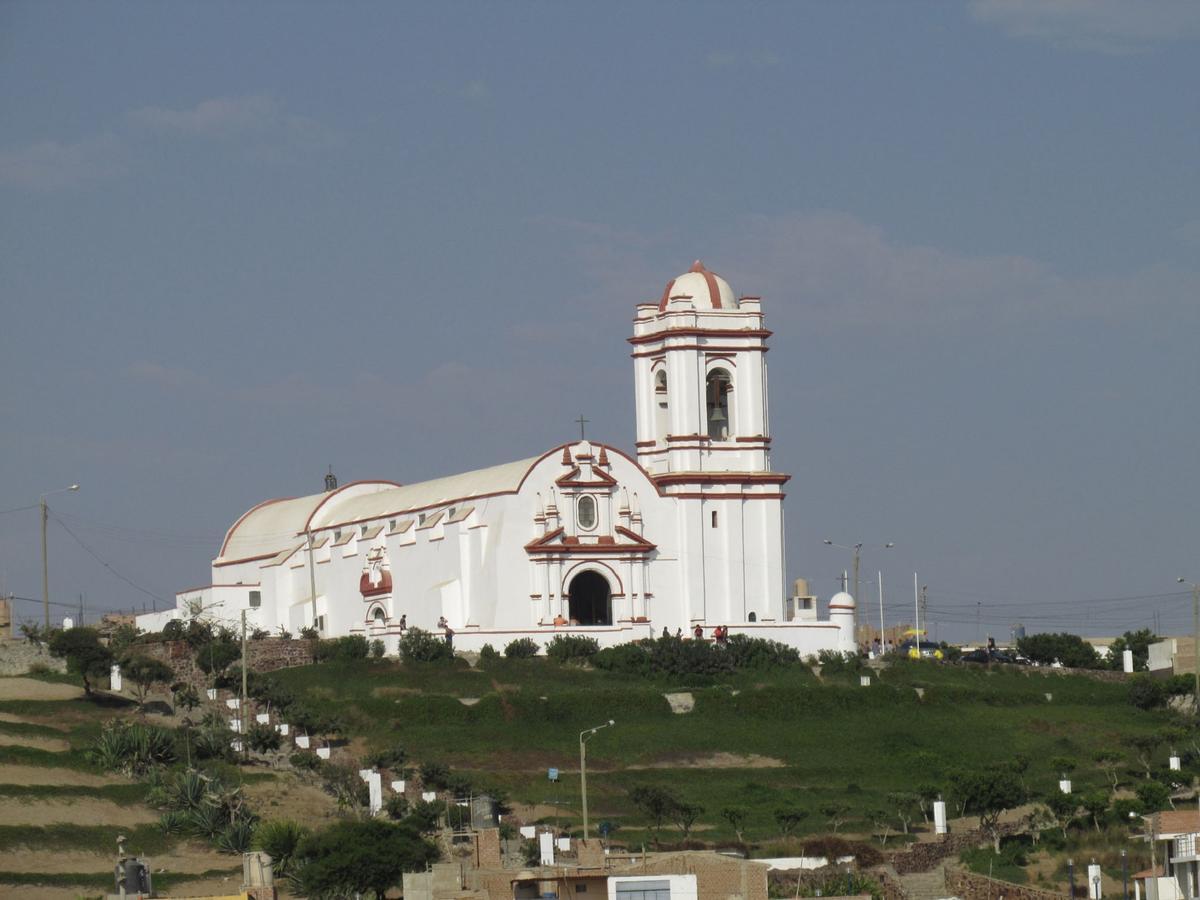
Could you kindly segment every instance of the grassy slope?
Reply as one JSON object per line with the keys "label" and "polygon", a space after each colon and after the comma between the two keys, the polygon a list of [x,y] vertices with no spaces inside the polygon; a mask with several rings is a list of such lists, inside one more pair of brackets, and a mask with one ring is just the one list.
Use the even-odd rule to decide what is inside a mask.
{"label": "grassy slope", "polygon": [[[817,810],[828,801],[846,802],[863,818],[893,790],[910,790],[922,783],[944,784],[949,771],[1003,761],[1019,751],[1034,760],[1027,778],[1034,792],[1052,790],[1058,778],[1047,762],[1053,756],[1074,756],[1081,763],[1074,779],[1080,790],[1102,786],[1104,775],[1090,766],[1093,751],[1100,746],[1119,746],[1122,735],[1159,730],[1167,721],[1166,714],[1141,712],[1128,705],[1125,685],[1029,671],[993,671],[919,663],[901,664],[876,676],[871,688],[860,687],[855,676],[818,681],[806,669],[740,674],[724,681],[656,682],[564,667],[538,659],[500,662],[485,671],[385,663],[334,663],[285,671],[278,677],[375,747],[401,743],[415,760],[438,760],[505,787],[513,799],[533,804],[561,799],[564,817],[578,806],[578,732],[613,717],[618,724],[589,742],[589,802],[594,820],[636,818],[625,795],[636,784],[666,785],[707,810],[700,821],[714,829],[704,837],[724,837],[727,830],[717,814],[725,805],[749,808],[748,839],[767,839],[774,833],[773,810],[786,806],[808,810],[807,831],[822,831],[826,823]],[[679,765],[685,758],[715,753],[758,754],[783,761],[783,768],[709,769]],[[673,715],[662,692],[691,689],[697,697],[694,712]],[[549,765],[564,770],[559,787],[545,781]],[[461,705],[459,697],[480,697],[476,706]],[[652,764],[666,768],[628,768]]]}

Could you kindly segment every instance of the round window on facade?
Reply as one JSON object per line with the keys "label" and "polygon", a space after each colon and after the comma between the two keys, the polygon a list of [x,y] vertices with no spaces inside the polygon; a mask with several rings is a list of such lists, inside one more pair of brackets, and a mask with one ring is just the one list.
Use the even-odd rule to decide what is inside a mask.
{"label": "round window on facade", "polygon": [[585,495],[578,500],[577,507],[577,519],[579,527],[584,530],[591,530],[595,528],[597,523],[597,517],[596,502],[593,496]]}

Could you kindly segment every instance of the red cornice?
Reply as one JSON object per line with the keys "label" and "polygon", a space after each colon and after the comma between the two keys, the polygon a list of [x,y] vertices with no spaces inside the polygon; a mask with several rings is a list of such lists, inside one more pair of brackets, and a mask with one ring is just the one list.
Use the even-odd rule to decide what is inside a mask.
{"label": "red cornice", "polygon": [[[564,528],[559,528],[526,544],[525,549],[527,553],[540,554],[562,554],[574,556],[607,555],[628,553],[635,554],[644,554],[657,550],[657,546],[622,526],[617,526],[615,530],[619,535],[628,539],[631,543],[616,543],[614,538],[608,535],[608,541],[601,543],[575,543],[575,539],[563,536]],[[564,543],[555,543],[561,537]]]}
{"label": "red cornice", "polygon": [[[626,338],[628,342],[635,345],[651,343],[677,337],[721,337],[769,339],[774,333],[766,329],[743,329],[682,327],[680,328],[670,328],[649,334],[637,335]],[[744,348],[727,348],[731,349],[746,349]]]}
{"label": "red cornice", "polygon": [[599,469],[593,468],[594,481],[583,481],[577,480],[581,470],[577,467],[558,478],[555,483],[561,487],[611,487],[617,484],[616,479]]}
{"label": "red cornice", "polygon": [[213,561],[213,568],[228,566],[243,563],[259,561],[274,558],[281,551],[250,557],[219,562]]}
{"label": "red cornice", "polygon": [[756,436],[742,436],[734,438],[735,442],[743,442],[748,443],[759,442],[768,444],[772,442],[769,436],[758,435]]}
{"label": "red cornice", "polygon": [[768,484],[782,485],[787,482],[791,476],[783,473],[769,472],[672,472],[651,476],[658,485],[689,484]]}

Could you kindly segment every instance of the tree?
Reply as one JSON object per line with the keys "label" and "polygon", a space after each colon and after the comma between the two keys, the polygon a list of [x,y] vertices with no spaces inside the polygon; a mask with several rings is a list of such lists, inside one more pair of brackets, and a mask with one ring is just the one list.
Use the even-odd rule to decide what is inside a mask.
{"label": "tree", "polygon": [[774,813],[774,819],[780,830],[782,836],[786,838],[796,831],[799,826],[807,816],[807,811],[796,809],[777,809]]}
{"label": "tree", "polygon": [[382,899],[390,888],[401,887],[403,873],[422,871],[439,857],[438,849],[408,824],[394,824],[377,819],[358,821],[350,820],[337,822],[300,840],[295,852],[295,880],[300,893],[311,898],[335,898],[370,892]]}
{"label": "tree", "polygon": [[1146,781],[1136,787],[1136,796],[1143,806],[1148,812],[1158,811],[1169,805],[1174,808],[1169,789],[1158,781]]}
{"label": "tree", "polygon": [[275,878],[286,878],[292,874],[296,860],[296,853],[301,843],[310,833],[309,829],[291,820],[270,820],[260,824],[255,831],[253,845],[255,849],[262,850],[270,855]]}
{"label": "tree", "polygon": [[441,635],[435,635],[416,627],[408,627],[399,641],[399,654],[404,663],[449,661],[455,659],[452,648]]}
{"label": "tree", "polygon": [[677,798],[667,790],[653,786],[637,786],[629,792],[630,801],[651,821],[654,840],[657,846],[659,832],[664,821],[671,816],[674,808],[678,803]]}
{"label": "tree", "polygon": [[1159,639],[1150,629],[1142,629],[1135,632],[1125,632],[1123,636],[1115,639],[1110,646],[1109,655],[1106,661],[1110,669],[1123,670],[1123,651],[1127,649],[1133,652],[1134,670],[1139,672],[1146,671],[1148,667],[1149,645]]}
{"label": "tree", "polygon": [[1103,749],[1095,753],[1093,758],[1098,768],[1102,769],[1111,781],[1112,789],[1115,793],[1118,787],[1118,780],[1117,773],[1118,767],[1123,760],[1123,755],[1113,749]]}
{"label": "tree", "polygon": [[1050,765],[1055,771],[1068,776],[1077,769],[1078,765],[1077,761],[1073,757],[1061,756],[1055,756],[1050,761]]}
{"label": "tree", "polygon": [[670,813],[672,819],[682,832],[684,840],[686,841],[695,822],[704,811],[702,806],[678,800],[674,803]]}
{"label": "tree", "polygon": [[241,651],[239,643],[231,638],[222,636],[212,638],[197,648],[196,657],[197,666],[205,673],[214,677],[214,682],[236,660],[240,659]]}
{"label": "tree", "polygon": [[177,709],[181,707],[189,713],[198,707],[201,703],[199,695],[195,688],[184,682],[177,682],[171,686],[172,697],[174,705]]}
{"label": "tree", "polygon": [[940,788],[936,785],[927,783],[919,786],[916,792],[920,809],[924,822],[928,824],[934,802],[940,799]]}
{"label": "tree", "polygon": [[903,833],[907,835],[911,824],[921,807],[921,801],[916,793],[908,792],[892,792],[887,795],[887,800],[894,810],[897,818],[901,824]]}
{"label": "tree", "polygon": [[1067,829],[1079,811],[1079,803],[1074,795],[1065,794],[1060,791],[1053,791],[1044,799],[1044,808],[1049,814],[1055,827],[1059,828],[1065,840],[1067,834]]}
{"label": "tree", "polygon": [[721,818],[725,820],[734,831],[736,838],[739,843],[743,843],[743,832],[745,820],[747,815],[746,810],[742,808],[726,807],[721,810],[720,814]]}
{"label": "tree", "polygon": [[147,697],[155,684],[168,684],[174,677],[174,672],[170,666],[160,660],[138,654],[125,657],[120,664],[123,676],[132,682],[134,694],[139,710],[143,708]]}
{"label": "tree", "polygon": [[980,829],[992,839],[995,854],[999,854],[1001,833],[999,827],[999,819],[1005,811],[1020,805],[1025,799],[1025,792],[1015,774],[1000,767],[960,776],[958,786],[967,808],[977,813],[980,818]]}
{"label": "tree", "polygon": [[1066,633],[1039,633],[1020,638],[1017,643],[1018,651],[1032,662],[1047,665],[1058,663],[1064,666],[1074,668],[1096,668],[1099,663],[1099,657],[1094,647],[1077,635]]}
{"label": "tree", "polygon": [[876,837],[879,839],[881,848],[886,847],[886,841],[890,838],[893,828],[891,818],[887,810],[881,809],[876,809],[871,812],[871,820]]}
{"label": "tree", "polygon": [[81,677],[86,695],[92,695],[92,680],[101,678],[110,672],[113,659],[111,651],[100,642],[98,633],[94,628],[78,627],[55,633],[50,642],[50,650],[53,656],[66,659],[69,671]]}
{"label": "tree", "polygon": [[849,812],[849,807],[844,804],[832,802],[821,807],[820,811],[826,818],[829,822],[831,831],[835,834],[844,823]]}
{"label": "tree", "polygon": [[1100,817],[1107,812],[1109,805],[1109,797],[1105,791],[1089,792],[1081,798],[1081,804],[1086,812],[1091,816],[1095,830],[1100,832]]}
{"label": "tree", "polygon": [[1153,734],[1140,734],[1126,737],[1123,742],[1133,750],[1138,760],[1145,770],[1145,778],[1151,778],[1153,756],[1160,743],[1160,736]]}

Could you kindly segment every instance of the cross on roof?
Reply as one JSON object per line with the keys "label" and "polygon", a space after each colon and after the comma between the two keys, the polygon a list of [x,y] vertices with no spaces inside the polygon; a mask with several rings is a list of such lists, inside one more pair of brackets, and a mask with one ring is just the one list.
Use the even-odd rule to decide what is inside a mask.
{"label": "cross on roof", "polygon": [[585,425],[591,421],[587,420],[581,413],[580,418],[575,421],[580,425],[581,436],[581,440],[585,440]]}

